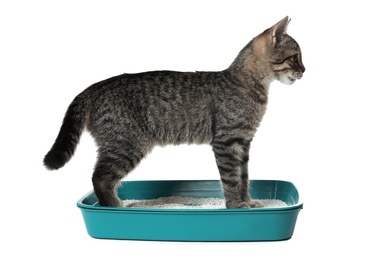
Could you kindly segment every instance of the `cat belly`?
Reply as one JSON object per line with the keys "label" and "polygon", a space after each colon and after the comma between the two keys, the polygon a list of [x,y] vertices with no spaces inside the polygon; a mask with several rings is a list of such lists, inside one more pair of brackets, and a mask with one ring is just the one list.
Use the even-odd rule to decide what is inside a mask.
{"label": "cat belly", "polygon": [[204,120],[200,120],[199,118],[191,121],[167,120],[165,125],[161,127],[155,131],[155,136],[157,140],[161,145],[172,144],[208,144],[211,142],[212,138],[211,123]]}

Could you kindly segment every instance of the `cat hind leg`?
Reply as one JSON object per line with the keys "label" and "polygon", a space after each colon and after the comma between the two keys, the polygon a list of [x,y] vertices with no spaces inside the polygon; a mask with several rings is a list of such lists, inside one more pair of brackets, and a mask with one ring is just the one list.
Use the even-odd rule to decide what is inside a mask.
{"label": "cat hind leg", "polygon": [[96,165],[92,178],[93,185],[95,193],[98,199],[101,206],[118,207],[125,207],[122,201],[117,194],[117,189],[120,184],[121,180],[131,171],[136,167],[141,160],[143,156],[127,155],[125,157],[122,155],[111,153],[106,153],[102,154],[99,154],[99,158]]}

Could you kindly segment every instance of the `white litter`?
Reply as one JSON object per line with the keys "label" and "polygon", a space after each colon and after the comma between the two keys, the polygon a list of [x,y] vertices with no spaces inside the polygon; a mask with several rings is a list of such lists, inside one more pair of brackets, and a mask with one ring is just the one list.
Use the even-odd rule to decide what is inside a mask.
{"label": "white litter", "polygon": [[[224,199],[218,198],[196,198],[192,197],[172,196],[167,197],[162,197],[157,199],[147,200],[126,200],[122,201],[129,207],[138,208],[145,208],[178,209],[221,209],[226,208]],[[265,208],[271,208],[286,207],[287,205],[284,201],[276,199],[263,199],[261,200],[254,200],[262,203]]]}

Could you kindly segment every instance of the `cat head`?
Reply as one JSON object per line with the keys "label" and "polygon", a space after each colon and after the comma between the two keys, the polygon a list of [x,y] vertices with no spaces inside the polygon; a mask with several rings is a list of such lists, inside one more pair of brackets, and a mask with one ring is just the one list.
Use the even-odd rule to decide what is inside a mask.
{"label": "cat head", "polygon": [[301,79],[305,70],[305,68],[302,62],[302,54],[298,43],[290,36],[286,32],[290,20],[287,15],[286,17],[265,31],[254,39],[252,47],[253,49],[253,53],[260,58],[262,62],[268,63],[267,66],[273,72],[273,78],[278,80],[283,83],[289,85],[293,84],[297,79]]}

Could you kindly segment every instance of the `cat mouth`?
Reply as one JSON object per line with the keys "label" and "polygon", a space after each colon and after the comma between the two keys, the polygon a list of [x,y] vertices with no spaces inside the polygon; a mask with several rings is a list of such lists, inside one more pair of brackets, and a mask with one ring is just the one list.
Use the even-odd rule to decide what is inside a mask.
{"label": "cat mouth", "polygon": [[292,78],[288,76],[288,78],[291,82],[295,82],[297,80],[294,78]]}

